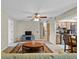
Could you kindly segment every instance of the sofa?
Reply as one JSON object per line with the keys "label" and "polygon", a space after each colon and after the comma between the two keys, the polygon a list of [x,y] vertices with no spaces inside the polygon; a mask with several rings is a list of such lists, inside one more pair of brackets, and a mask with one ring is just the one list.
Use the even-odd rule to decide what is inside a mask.
{"label": "sofa", "polygon": [[13,53],[2,53],[1,55],[1,59],[77,59],[77,54],[75,53],[65,53],[61,54],[53,53],[29,53],[19,54],[15,53],[17,54]]}

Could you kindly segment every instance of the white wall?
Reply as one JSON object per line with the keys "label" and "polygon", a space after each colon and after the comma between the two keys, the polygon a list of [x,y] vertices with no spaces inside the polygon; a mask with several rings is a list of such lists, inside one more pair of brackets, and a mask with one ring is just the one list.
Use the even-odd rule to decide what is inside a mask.
{"label": "white wall", "polygon": [[0,12],[2,12],[1,15],[1,50],[5,50],[3,49],[7,48],[8,44],[8,18],[6,14],[5,14],[3,10]]}
{"label": "white wall", "polygon": [[14,29],[15,39],[24,34],[25,34],[25,31],[32,31],[33,35],[34,33],[35,39],[40,39],[40,23],[39,22],[31,21],[22,21],[18,20],[20,21],[16,20],[14,22]]}

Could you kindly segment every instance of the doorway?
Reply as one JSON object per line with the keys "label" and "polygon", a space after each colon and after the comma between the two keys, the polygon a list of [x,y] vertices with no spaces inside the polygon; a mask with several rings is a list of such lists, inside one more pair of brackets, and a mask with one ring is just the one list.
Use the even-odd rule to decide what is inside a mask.
{"label": "doorway", "polygon": [[50,35],[50,23],[46,22],[45,22],[41,23],[40,31],[41,29],[40,33],[41,31],[41,39],[43,39],[47,41],[49,41]]}

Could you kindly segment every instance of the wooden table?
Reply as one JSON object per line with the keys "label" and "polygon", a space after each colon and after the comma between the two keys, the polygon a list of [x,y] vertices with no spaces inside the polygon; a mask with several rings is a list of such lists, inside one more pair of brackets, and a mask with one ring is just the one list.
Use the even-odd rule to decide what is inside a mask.
{"label": "wooden table", "polygon": [[24,43],[23,43],[22,47],[22,51],[24,51],[24,49],[32,49],[30,50],[35,51],[37,49],[38,49],[42,48],[44,52],[44,47],[42,43],[37,42],[33,41],[30,42]]}

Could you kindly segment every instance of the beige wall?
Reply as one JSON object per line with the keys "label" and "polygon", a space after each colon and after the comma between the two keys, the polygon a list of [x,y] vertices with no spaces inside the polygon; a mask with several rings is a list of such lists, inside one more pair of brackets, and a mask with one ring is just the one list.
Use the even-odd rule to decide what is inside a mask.
{"label": "beige wall", "polygon": [[50,40],[49,41],[54,44],[56,44],[56,20],[54,18],[48,22],[50,22]]}
{"label": "beige wall", "polygon": [[32,32],[35,37],[35,39],[40,39],[40,23],[39,22],[31,21],[20,21],[16,20],[15,22],[14,20],[14,35],[15,39],[19,37],[24,34],[25,34],[25,31],[32,31]]}
{"label": "beige wall", "polygon": [[8,18],[6,14],[5,14],[3,10],[0,12],[2,12],[1,15],[1,50],[5,50],[3,49],[7,48],[8,44]]}

